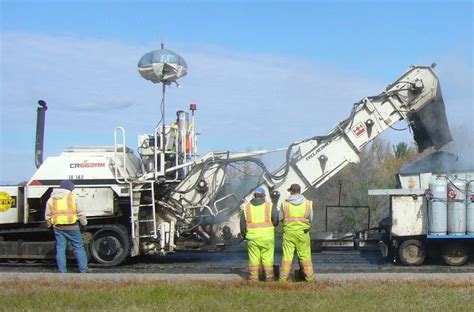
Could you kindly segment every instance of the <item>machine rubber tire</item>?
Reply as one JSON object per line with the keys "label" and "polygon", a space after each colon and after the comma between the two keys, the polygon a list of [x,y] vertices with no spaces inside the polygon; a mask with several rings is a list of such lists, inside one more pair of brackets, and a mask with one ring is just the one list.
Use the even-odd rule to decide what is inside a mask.
{"label": "machine rubber tire", "polygon": [[400,260],[404,265],[411,266],[416,266],[420,265],[424,262],[426,255],[424,246],[422,242],[416,239],[410,239],[402,242],[398,249],[398,255]]}
{"label": "machine rubber tire", "polygon": [[469,252],[468,248],[464,244],[458,243],[448,243],[443,246],[441,251],[443,260],[447,265],[454,266],[461,266],[465,264],[469,259]]}
{"label": "machine rubber tire", "polygon": [[89,245],[91,258],[96,262],[104,266],[115,266],[120,264],[126,260],[129,255],[130,247],[130,242],[126,230],[121,227],[115,226],[111,226],[98,230],[100,231],[95,232]]}

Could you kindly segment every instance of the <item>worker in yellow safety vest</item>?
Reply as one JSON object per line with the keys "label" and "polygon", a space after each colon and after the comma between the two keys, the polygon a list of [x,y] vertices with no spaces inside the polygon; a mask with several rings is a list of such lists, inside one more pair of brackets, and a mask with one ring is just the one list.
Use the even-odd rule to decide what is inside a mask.
{"label": "worker in yellow safety vest", "polygon": [[270,202],[265,200],[265,190],[262,188],[257,188],[254,192],[254,198],[243,206],[243,212],[240,224],[242,236],[247,240],[247,247],[249,260],[248,264],[249,268],[249,280],[254,281],[259,281],[259,272],[262,266],[267,281],[274,280],[274,274],[273,268],[274,262],[274,227],[278,225],[278,211],[275,205]]}
{"label": "worker in yellow safety vest", "polygon": [[282,203],[280,211],[280,219],[283,223],[283,235],[282,250],[283,248],[282,263],[280,269],[280,281],[287,281],[290,272],[295,250],[299,260],[300,267],[304,274],[306,282],[314,280],[314,276],[311,255],[310,236],[309,231],[313,217],[312,202],[301,195],[301,187],[297,184],[292,184],[288,190],[291,196]]}
{"label": "worker in yellow safety vest", "polygon": [[79,223],[84,227],[87,225],[87,220],[84,212],[77,206],[73,192],[75,187],[72,181],[65,180],[60,182],[60,189],[54,189],[46,205],[45,218],[48,227],[52,227],[56,240],[56,259],[59,272],[63,273],[67,273],[66,258],[67,241],[71,242],[72,248],[78,264],[80,273],[88,273],[87,259],[81,234]]}

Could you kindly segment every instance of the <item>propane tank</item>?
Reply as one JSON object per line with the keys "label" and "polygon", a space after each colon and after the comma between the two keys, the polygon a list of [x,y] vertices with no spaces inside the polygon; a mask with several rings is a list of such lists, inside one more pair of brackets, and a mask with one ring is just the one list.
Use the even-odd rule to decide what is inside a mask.
{"label": "propane tank", "polygon": [[468,188],[467,197],[467,215],[466,222],[467,234],[470,235],[474,235],[474,181],[470,181]]}
{"label": "propane tank", "polygon": [[434,179],[429,182],[428,199],[428,207],[429,226],[428,233],[434,235],[445,235],[447,232],[447,190],[447,182],[444,180],[438,179]]}
{"label": "propane tank", "polygon": [[453,235],[464,235],[466,232],[466,204],[467,182],[456,180],[448,184],[447,192],[448,190],[448,234]]}

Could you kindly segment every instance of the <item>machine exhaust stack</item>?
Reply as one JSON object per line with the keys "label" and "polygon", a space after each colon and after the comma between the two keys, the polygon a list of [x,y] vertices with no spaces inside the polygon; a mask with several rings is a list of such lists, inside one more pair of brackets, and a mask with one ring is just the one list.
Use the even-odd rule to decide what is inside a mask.
{"label": "machine exhaust stack", "polygon": [[38,169],[43,162],[43,147],[44,139],[45,117],[45,113],[47,109],[47,103],[43,100],[39,100],[38,103],[39,107],[37,109],[37,120],[36,129],[35,152],[35,164]]}

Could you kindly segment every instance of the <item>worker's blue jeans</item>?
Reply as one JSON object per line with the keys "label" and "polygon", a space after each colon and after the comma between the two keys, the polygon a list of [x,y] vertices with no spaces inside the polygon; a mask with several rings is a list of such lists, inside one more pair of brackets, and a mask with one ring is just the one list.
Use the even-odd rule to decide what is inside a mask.
{"label": "worker's blue jeans", "polygon": [[63,273],[67,273],[66,256],[67,242],[70,241],[73,249],[73,252],[75,256],[81,273],[86,273],[88,270],[87,262],[88,262],[84,247],[82,238],[81,233],[79,229],[75,230],[66,230],[68,231],[57,229],[55,227],[54,231],[56,239],[56,259],[59,272]]}

